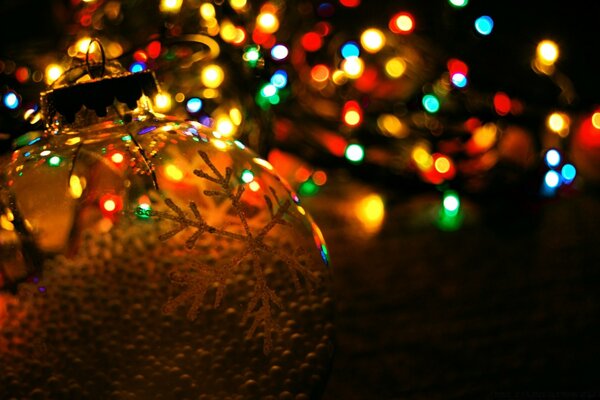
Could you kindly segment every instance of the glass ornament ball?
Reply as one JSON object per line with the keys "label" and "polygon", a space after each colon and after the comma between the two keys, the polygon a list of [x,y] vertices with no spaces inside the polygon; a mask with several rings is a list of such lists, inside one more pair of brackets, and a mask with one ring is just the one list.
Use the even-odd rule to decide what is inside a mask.
{"label": "glass ornament ball", "polygon": [[289,188],[268,163],[239,142],[228,139],[198,123],[182,121],[152,112],[145,88],[129,73],[65,86],[45,94],[46,131],[19,139],[17,148],[1,167],[0,223],[0,398],[32,398],[223,399],[317,397],[324,387],[333,350],[331,282],[327,249],[320,231]]}

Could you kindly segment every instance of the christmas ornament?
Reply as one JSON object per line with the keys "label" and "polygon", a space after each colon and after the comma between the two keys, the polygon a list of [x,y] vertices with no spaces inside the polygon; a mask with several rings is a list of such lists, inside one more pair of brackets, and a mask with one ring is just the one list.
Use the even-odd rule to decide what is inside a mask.
{"label": "christmas ornament", "polygon": [[323,389],[332,353],[332,337],[329,260],[323,237],[294,194],[267,163],[237,141],[228,140],[196,122],[181,121],[153,112],[149,98],[159,93],[151,72],[127,73],[103,59],[92,63],[89,50],[85,62],[70,69],[42,98],[47,130],[21,139],[10,160],[4,160],[1,171],[0,214],[0,398],[129,398],[148,399],[301,398],[316,397]]}

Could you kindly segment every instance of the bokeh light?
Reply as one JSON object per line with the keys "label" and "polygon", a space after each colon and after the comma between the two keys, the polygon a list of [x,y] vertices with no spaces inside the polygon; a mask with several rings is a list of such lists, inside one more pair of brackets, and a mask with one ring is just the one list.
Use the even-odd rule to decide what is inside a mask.
{"label": "bokeh light", "polygon": [[56,64],[51,64],[46,67],[45,74],[45,80],[46,84],[50,85],[59,78],[63,74],[64,70],[60,65]]}
{"label": "bokeh light", "polygon": [[385,37],[382,31],[376,28],[369,28],[362,33],[360,39],[361,45],[366,51],[371,53],[375,53],[382,49],[386,42]]}
{"label": "bokeh light", "polygon": [[196,97],[192,97],[187,101],[186,106],[187,111],[191,113],[192,114],[194,114],[198,112],[202,109],[203,103],[201,99]]}
{"label": "bokeh light", "polygon": [[15,92],[11,91],[10,91],[3,96],[3,104],[9,109],[13,110],[19,107],[20,103],[20,102],[19,98]]}
{"label": "bokeh light", "polygon": [[538,61],[544,65],[549,66],[554,64],[558,58],[559,54],[559,50],[558,45],[554,42],[550,40],[543,40],[538,44],[536,54],[537,52],[537,57]]}
{"label": "bokeh light", "polygon": [[398,78],[402,76],[406,70],[406,62],[400,57],[394,57],[386,61],[385,66],[385,71],[387,75],[391,78]]}
{"label": "bokeh light", "polygon": [[274,60],[279,61],[283,60],[287,58],[289,54],[289,50],[288,49],[285,45],[281,44],[276,44],[271,50],[271,55]]}
{"label": "bokeh light", "polygon": [[422,104],[426,111],[430,113],[434,113],[438,112],[440,108],[440,104],[439,100],[435,95],[431,94],[428,94],[424,96],[422,100]]}
{"label": "bokeh light", "polygon": [[220,86],[224,79],[224,73],[221,67],[215,64],[207,65],[202,71],[201,76],[201,81],[205,87],[214,89]]}
{"label": "bokeh light", "polygon": [[494,26],[494,22],[492,18],[486,15],[485,15],[476,19],[475,24],[475,28],[478,33],[485,36],[489,35],[492,31]]}
{"label": "bokeh light", "polygon": [[545,156],[545,160],[546,164],[550,167],[557,167],[561,162],[562,157],[561,156],[559,152],[555,149],[551,149],[546,152]]}
{"label": "bokeh light", "polygon": [[365,152],[363,147],[359,144],[353,143],[354,144],[349,144],[345,150],[345,155],[346,159],[353,163],[361,163],[363,160],[365,156]]}
{"label": "bokeh light", "polygon": [[354,57],[358,57],[360,54],[360,49],[357,43],[353,41],[348,41],[350,42],[347,42],[343,45],[342,46],[340,51],[343,58]]}
{"label": "bokeh light", "polygon": [[390,19],[388,26],[391,31],[395,33],[405,34],[409,34],[414,30],[415,26],[414,19],[412,15],[406,12],[402,12],[395,15]]}

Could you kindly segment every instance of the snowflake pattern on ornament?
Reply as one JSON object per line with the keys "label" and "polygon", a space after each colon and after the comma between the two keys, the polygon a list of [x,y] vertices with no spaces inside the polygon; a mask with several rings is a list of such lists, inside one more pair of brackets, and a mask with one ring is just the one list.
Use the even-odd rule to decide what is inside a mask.
{"label": "snowflake pattern on ornament", "polygon": [[274,189],[270,187],[271,197],[265,194],[264,199],[271,218],[259,229],[252,230],[241,200],[245,187],[240,185],[235,190],[230,183],[234,172],[228,166],[224,174],[218,170],[205,152],[199,151],[198,153],[210,171],[194,170],[195,175],[219,186],[219,190],[203,190],[205,196],[226,199],[242,227],[242,234],[210,225],[202,216],[196,204],[192,201],[188,206],[191,213],[187,213],[171,199],[165,199],[165,205],[171,210],[165,211],[150,211],[149,216],[174,222],[178,225],[166,233],[159,236],[159,240],[166,241],[187,230],[193,230],[192,234],[186,239],[185,244],[188,249],[193,249],[204,233],[235,241],[241,244],[241,250],[229,260],[223,260],[218,266],[212,266],[205,263],[193,262],[183,268],[173,270],[170,274],[171,283],[179,287],[183,288],[179,294],[167,301],[163,308],[164,313],[172,313],[181,306],[189,304],[187,316],[190,320],[195,320],[210,288],[216,287],[214,307],[219,307],[223,299],[228,281],[235,276],[236,270],[244,260],[250,260],[254,283],[253,292],[247,304],[242,319],[243,324],[253,321],[246,333],[246,338],[252,338],[261,326],[264,333],[263,351],[266,355],[272,350],[273,334],[280,329],[273,317],[273,306],[283,309],[284,305],[275,290],[270,287],[265,272],[265,256],[282,261],[287,267],[296,289],[300,290],[303,282],[309,290],[319,280],[301,260],[309,254],[303,247],[297,247],[290,255],[271,245],[265,240],[277,225],[292,226],[285,218],[295,218],[290,212],[292,203],[289,199],[281,202]]}

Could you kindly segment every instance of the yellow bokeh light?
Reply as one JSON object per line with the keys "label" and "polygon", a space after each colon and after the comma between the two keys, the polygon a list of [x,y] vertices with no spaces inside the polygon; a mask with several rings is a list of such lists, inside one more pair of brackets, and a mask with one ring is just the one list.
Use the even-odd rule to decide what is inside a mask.
{"label": "yellow bokeh light", "polygon": [[543,40],[538,44],[537,49],[537,55],[539,62],[545,65],[553,65],[558,58],[559,54],[559,50],[558,45],[554,42],[550,40]]}
{"label": "yellow bokeh light", "polygon": [[262,32],[271,34],[277,31],[279,27],[279,21],[276,15],[271,12],[265,11],[267,12],[261,12],[257,17],[256,22],[258,27]]}
{"label": "yellow bokeh light", "polygon": [[212,64],[205,67],[202,71],[201,76],[201,80],[204,86],[208,88],[214,89],[220,86],[224,79],[224,73],[221,67],[215,64]]}
{"label": "yellow bokeh light", "polygon": [[103,203],[103,207],[105,211],[110,212],[114,211],[116,208],[116,204],[114,200],[110,199],[108,199]]}
{"label": "yellow bokeh light", "polygon": [[175,101],[179,103],[182,103],[185,99],[185,95],[183,93],[179,92],[175,95]]}
{"label": "yellow bokeh light", "polygon": [[56,64],[51,64],[49,65],[48,65],[45,71],[45,80],[48,85],[50,85],[55,81],[63,74],[64,70],[62,67]]}
{"label": "yellow bokeh light", "polygon": [[399,118],[394,115],[388,114],[383,114],[377,119],[377,124],[381,132],[387,135],[399,138],[405,137],[407,133],[402,123]]}
{"label": "yellow bokeh light", "polygon": [[229,42],[229,43],[234,42],[238,34],[235,25],[228,20],[224,20],[221,25],[220,31],[220,35],[224,41]]}
{"label": "yellow bokeh light", "polygon": [[568,135],[570,120],[568,116],[564,113],[554,112],[549,116],[547,120],[547,124],[548,128],[562,137],[566,137]]}
{"label": "yellow bokeh light", "polygon": [[348,57],[343,61],[341,66],[343,70],[348,78],[355,79],[359,78],[362,74],[364,70],[364,62],[360,58],[355,56],[350,56],[352,57]]}
{"label": "yellow bokeh light", "polygon": [[161,0],[160,7],[160,11],[163,12],[170,13],[174,13],[179,12],[180,9],[182,4],[183,0]]}
{"label": "yellow bokeh light", "polygon": [[222,150],[226,150],[228,147],[227,142],[217,139],[213,139],[211,142],[217,149]]}
{"label": "yellow bokeh light", "polygon": [[247,2],[247,0],[230,0],[229,2],[232,8],[237,11],[241,10],[246,6]]}
{"label": "yellow bokeh light", "polygon": [[199,11],[202,18],[207,20],[214,19],[216,15],[216,12],[214,6],[210,3],[203,3],[200,7]]}
{"label": "yellow bokeh light", "polygon": [[373,234],[380,230],[385,216],[385,205],[381,196],[377,194],[370,194],[360,199],[359,199],[355,206],[355,214],[358,219],[367,233]]}
{"label": "yellow bokeh light", "polygon": [[597,129],[600,129],[600,112],[595,112],[592,116],[592,122],[593,126]]}
{"label": "yellow bokeh light", "polygon": [[14,226],[12,222],[4,215],[0,215],[0,228],[1,228],[8,231],[12,231],[14,230]]}
{"label": "yellow bokeh light", "polygon": [[486,150],[493,146],[497,139],[497,129],[496,125],[492,123],[489,123],[477,128],[473,133],[472,139],[476,146],[481,150]]}
{"label": "yellow bokeh light", "polygon": [[170,165],[165,166],[165,174],[167,178],[173,181],[179,181],[183,180],[184,176],[183,172],[176,166],[172,164],[168,164]]}
{"label": "yellow bokeh light", "polygon": [[274,169],[274,167],[268,161],[261,158],[256,157],[252,159],[254,160],[253,161],[258,164],[271,171],[275,170]]}
{"label": "yellow bokeh light", "polygon": [[215,129],[224,136],[227,137],[232,136],[236,131],[236,127],[231,120],[227,115],[222,115],[218,117],[217,116],[215,124]]}
{"label": "yellow bokeh light", "polygon": [[449,171],[450,169],[450,162],[448,158],[444,157],[440,157],[436,159],[434,164],[435,168],[439,173],[443,174]]}
{"label": "yellow bokeh light", "polygon": [[[91,38],[88,37],[84,37],[77,41],[76,45],[77,51],[81,53],[85,53],[87,52],[89,47],[90,47]],[[90,49],[91,53],[93,49]]]}
{"label": "yellow bokeh light", "polygon": [[332,81],[337,85],[341,85],[347,82],[347,77],[345,72],[341,70],[337,70],[333,72],[332,77]]}
{"label": "yellow bokeh light", "polygon": [[154,99],[154,108],[159,112],[165,112],[170,110],[172,105],[172,103],[171,96],[167,93],[163,92],[156,95]]}
{"label": "yellow bokeh light", "polygon": [[235,107],[229,111],[229,115],[231,119],[232,122],[237,126],[239,126],[242,122],[242,114],[239,108]]}
{"label": "yellow bokeh light", "polygon": [[366,51],[371,53],[375,53],[382,49],[385,44],[385,37],[382,31],[375,28],[371,28],[364,31],[361,36],[360,39],[361,44]]}
{"label": "yellow bokeh light", "polygon": [[425,148],[419,145],[413,149],[412,154],[412,158],[421,170],[427,170],[433,166],[433,158]]}
{"label": "yellow bokeh light", "polygon": [[397,78],[401,77],[404,73],[406,69],[406,62],[400,57],[395,57],[388,60],[385,65],[385,71],[388,76],[392,78]]}
{"label": "yellow bokeh light", "polygon": [[72,198],[76,199],[80,198],[83,192],[83,186],[80,178],[76,175],[71,175],[70,179],[69,180],[69,191]]}
{"label": "yellow bokeh light", "polygon": [[360,113],[354,110],[350,110],[345,113],[344,118],[345,123],[350,126],[354,126],[359,124],[361,120],[361,116]]}
{"label": "yellow bokeh light", "polygon": [[254,181],[253,181],[249,183],[248,186],[251,191],[255,192],[259,190],[260,190],[260,184],[258,182]]}

